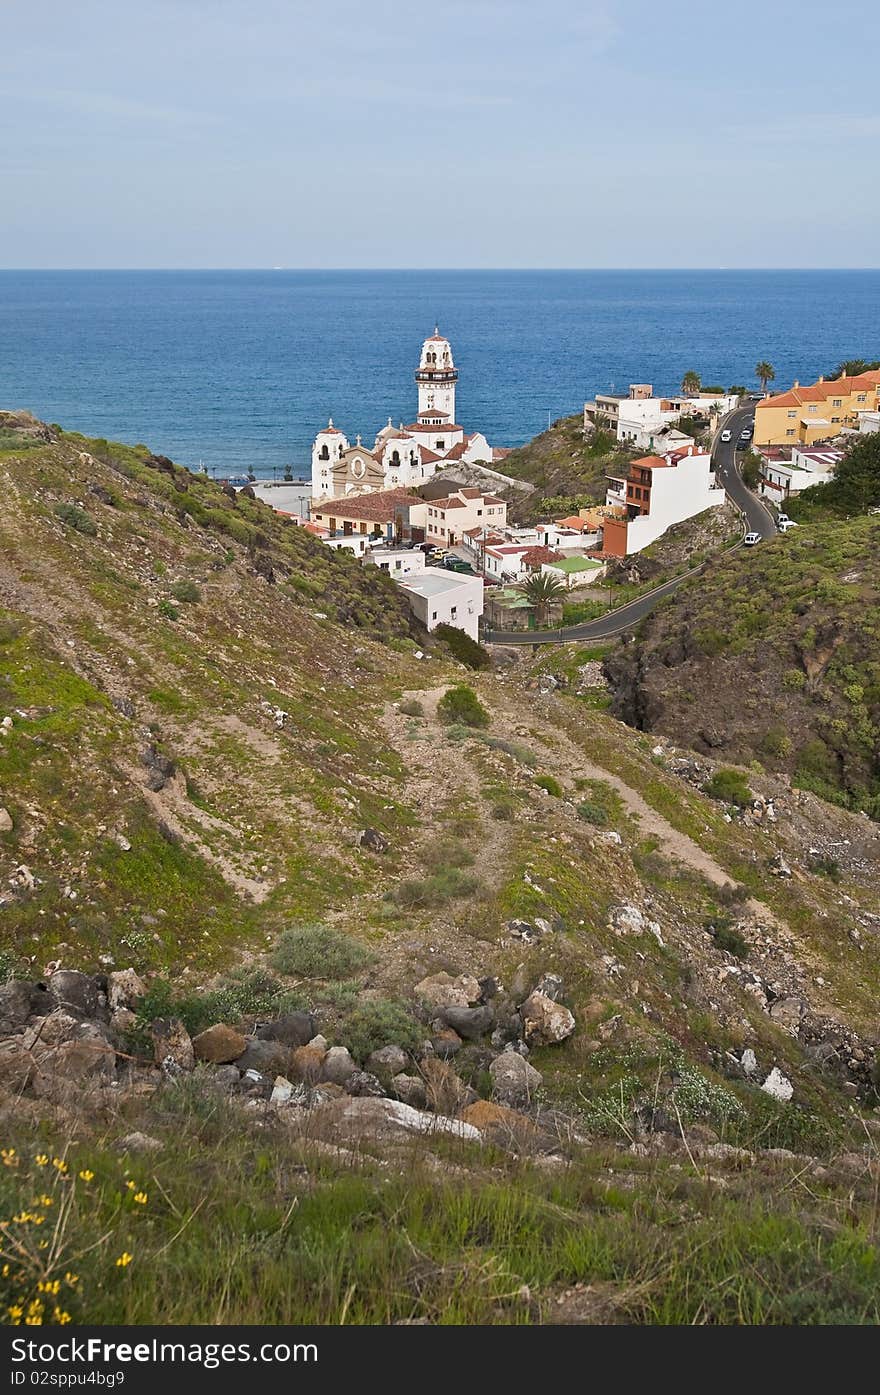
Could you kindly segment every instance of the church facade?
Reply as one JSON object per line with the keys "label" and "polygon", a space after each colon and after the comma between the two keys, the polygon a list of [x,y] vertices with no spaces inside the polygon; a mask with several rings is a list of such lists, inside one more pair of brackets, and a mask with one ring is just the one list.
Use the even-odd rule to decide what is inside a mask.
{"label": "church facade", "polygon": [[395,428],[390,420],[378,434],[372,447],[365,446],[358,435],[353,445],[330,419],[328,426],[318,433],[312,449],[312,502],[353,494],[386,489],[419,487],[439,471],[459,462],[490,466],[506,452],[495,452],[482,433],[467,434],[456,420],[456,388],[458,377],[449,341],[436,330],[424,343],[415,377],[418,393],[418,410],[415,422]]}

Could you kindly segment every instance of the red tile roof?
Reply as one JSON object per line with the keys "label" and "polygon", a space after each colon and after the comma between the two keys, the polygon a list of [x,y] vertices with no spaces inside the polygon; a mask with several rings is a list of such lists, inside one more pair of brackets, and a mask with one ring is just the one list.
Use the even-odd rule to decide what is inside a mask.
{"label": "red tile roof", "polygon": [[412,491],[401,488],[362,494],[358,496],[332,499],[318,505],[315,510],[317,516],[381,522],[393,520],[398,506],[423,503],[420,497]]}

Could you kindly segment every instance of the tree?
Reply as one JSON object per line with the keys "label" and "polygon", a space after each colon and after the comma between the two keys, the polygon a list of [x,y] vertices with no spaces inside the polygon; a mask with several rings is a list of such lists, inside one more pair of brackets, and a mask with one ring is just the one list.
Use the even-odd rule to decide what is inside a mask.
{"label": "tree", "polygon": [[764,360],[760,360],[755,367],[755,373],[761,384],[762,391],[766,391],[767,384],[775,380],[775,371],[772,365]]}
{"label": "tree", "polygon": [[728,389],[728,393],[731,395],[741,396],[745,396],[748,390],[745,385],[731,385]]}
{"label": "tree", "polygon": [[488,728],[490,721],[489,714],[482,705],[473,689],[466,685],[460,684],[449,688],[438,703],[437,714],[440,721],[449,725],[461,725],[477,728]]}
{"label": "tree", "polygon": [[846,376],[857,376],[865,372],[880,369],[880,360],[870,361],[857,358],[841,362],[828,376],[831,380]]}
{"label": "tree", "polygon": [[803,491],[799,496],[795,507],[800,517],[847,516],[866,513],[869,508],[880,507],[880,433],[870,433],[856,438],[838,465],[833,478],[826,483],[813,486]]}
{"label": "tree", "polygon": [[563,581],[547,572],[536,572],[519,586],[520,593],[535,607],[536,620],[539,625],[547,621],[551,604],[566,593],[567,589]]}
{"label": "tree", "polygon": [[696,393],[700,390],[701,384],[701,379],[699,374],[693,370],[689,370],[683,374],[681,382],[681,389],[684,394]]}

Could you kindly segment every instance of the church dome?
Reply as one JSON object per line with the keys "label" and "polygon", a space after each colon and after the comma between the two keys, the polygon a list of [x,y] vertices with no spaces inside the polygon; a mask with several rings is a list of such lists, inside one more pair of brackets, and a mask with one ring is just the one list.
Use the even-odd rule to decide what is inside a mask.
{"label": "church dome", "polygon": [[434,334],[425,340],[422,346],[419,368],[417,372],[417,378],[422,375],[441,378],[453,378],[457,376],[450,343],[439,331],[436,325]]}

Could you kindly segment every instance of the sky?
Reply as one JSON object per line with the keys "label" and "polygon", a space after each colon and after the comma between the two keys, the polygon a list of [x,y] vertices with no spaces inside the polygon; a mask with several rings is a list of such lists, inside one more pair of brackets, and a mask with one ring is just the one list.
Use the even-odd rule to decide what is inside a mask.
{"label": "sky", "polygon": [[0,0],[0,267],[13,268],[868,267],[880,265],[880,96],[876,79],[880,7],[858,0],[742,0],[734,6],[696,5],[687,0],[188,0]]}

